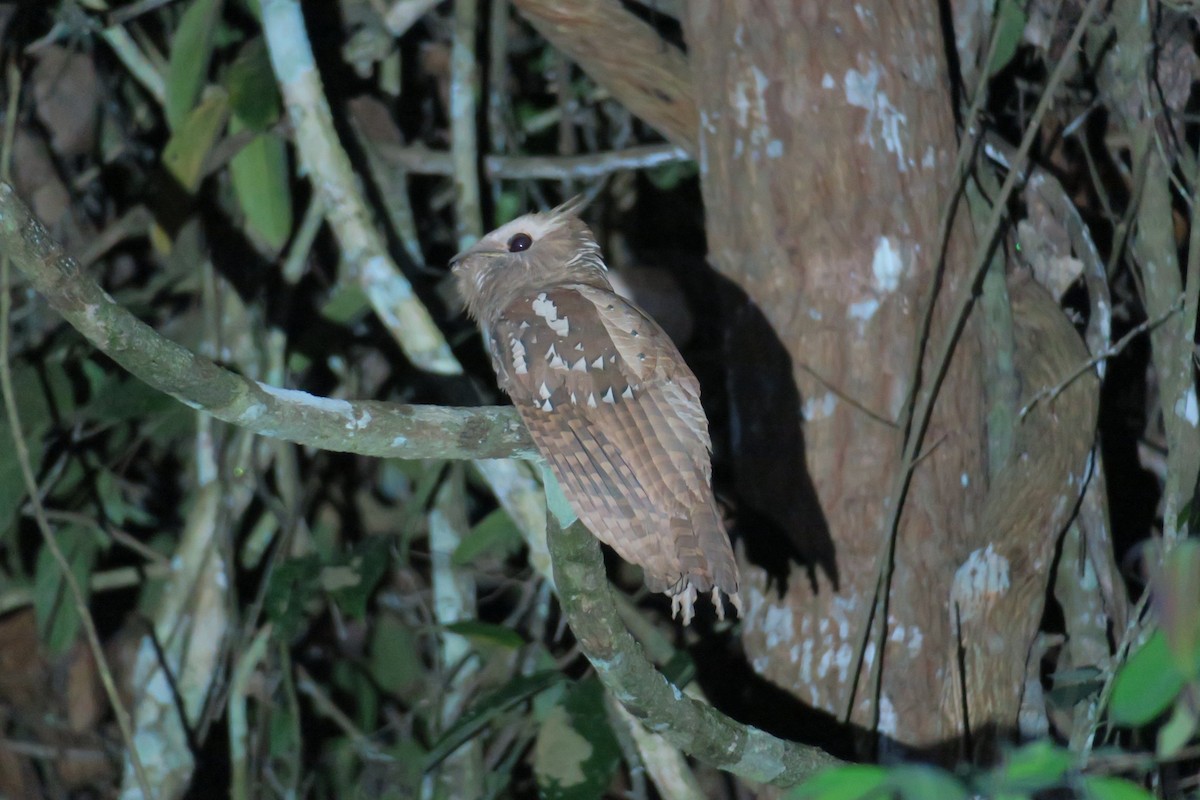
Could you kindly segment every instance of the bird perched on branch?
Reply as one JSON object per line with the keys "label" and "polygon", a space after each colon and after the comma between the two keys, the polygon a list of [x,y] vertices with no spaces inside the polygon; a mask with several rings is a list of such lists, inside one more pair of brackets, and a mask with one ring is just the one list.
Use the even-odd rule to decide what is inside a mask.
{"label": "bird perched on branch", "polygon": [[485,335],[500,387],[510,396],[575,512],[590,530],[626,560],[642,566],[647,587],[672,597],[672,613],[690,624],[697,594],[710,592],[719,616],[724,617],[723,592],[741,612],[738,571],[711,485],[711,443],[698,382],[671,340],[651,318],[613,291],[600,250],[592,232],[577,215],[578,198],[548,212],[527,214],[493,231],[451,261],[460,294]]}

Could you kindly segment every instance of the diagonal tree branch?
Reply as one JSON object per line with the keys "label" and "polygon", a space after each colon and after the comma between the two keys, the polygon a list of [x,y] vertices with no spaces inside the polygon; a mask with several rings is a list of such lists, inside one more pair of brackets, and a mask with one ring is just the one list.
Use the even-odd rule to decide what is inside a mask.
{"label": "diagonal tree branch", "polygon": [[236,374],[162,336],[121,307],[62,250],[20,200],[10,185],[0,183],[0,248],[58,312],[100,350],[149,385],[192,407],[259,434],[331,450],[372,456],[417,459],[538,457],[514,409],[504,407],[468,408],[402,405],[371,401],[349,401],[318,397],[299,391],[272,387]]}
{"label": "diagonal tree branch", "polygon": [[712,766],[753,781],[791,787],[824,768],[839,764],[837,760],[818,748],[782,740],[756,728],[739,723],[709,705],[683,694],[653,667],[621,620],[607,582],[599,543],[580,522],[562,530],[553,514],[548,514],[548,538],[559,598],[579,645],[610,692],[649,729],[662,735],[670,744]]}
{"label": "diagonal tree branch", "polygon": [[[335,400],[268,386],[237,375],[163,337],[122,308],[55,243],[8,184],[0,183],[0,248],[57,311],[99,349],[148,384],[197,409],[260,434],[333,450],[383,457],[452,459],[516,457],[537,458],[525,429],[511,408],[466,409]],[[636,718],[674,745],[713,766],[756,781],[789,786],[838,761],[817,748],[791,743],[733,720],[706,704],[682,695],[649,662],[623,624],[610,594],[598,542],[579,524],[564,531],[550,521],[550,547],[557,590],[572,630],[605,684]]]}

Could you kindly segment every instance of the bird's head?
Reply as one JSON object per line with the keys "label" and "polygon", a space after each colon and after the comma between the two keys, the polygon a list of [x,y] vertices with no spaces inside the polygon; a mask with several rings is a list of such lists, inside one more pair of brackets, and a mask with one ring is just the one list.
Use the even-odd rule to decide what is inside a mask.
{"label": "bird's head", "polygon": [[611,287],[605,275],[606,268],[594,235],[577,214],[582,204],[581,198],[577,197],[549,211],[530,213],[517,218],[484,236],[474,245],[455,256],[450,263],[458,288],[470,315],[487,329],[511,301],[529,292],[566,283],[581,283],[607,289]]}

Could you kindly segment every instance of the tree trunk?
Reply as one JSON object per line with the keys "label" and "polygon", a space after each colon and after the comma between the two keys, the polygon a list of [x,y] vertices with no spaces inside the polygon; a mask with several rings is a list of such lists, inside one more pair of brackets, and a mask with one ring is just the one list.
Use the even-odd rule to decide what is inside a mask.
{"label": "tree trunk", "polygon": [[[793,567],[783,595],[768,586],[765,570],[744,563],[745,650],[758,672],[819,709],[844,715],[887,542],[904,440],[901,422],[920,367],[926,381],[936,365],[921,347],[931,290],[941,281],[927,341],[940,342],[950,322],[951,301],[970,283],[971,230],[961,220],[950,227],[941,268],[940,216],[953,198],[956,142],[948,71],[936,3],[731,3],[689,2],[686,30],[700,116],[700,163],[711,258],[717,269],[740,284],[765,317],[792,361],[790,377],[801,395],[803,458],[809,477],[789,474],[794,493],[810,479],[816,502],[801,518],[769,507],[760,511],[795,527],[820,551],[825,538],[833,552],[811,571]],[[900,516],[887,616],[886,649],[878,695],[871,684],[878,632],[866,642],[849,719],[910,746],[930,746],[959,734],[957,714],[942,705],[945,687],[956,679],[949,598],[954,574],[978,545],[975,527],[985,493],[982,398],[977,335],[969,323],[955,349]],[[769,482],[779,463],[738,463],[739,483]],[[765,431],[771,437],[795,422],[778,418]],[[753,361],[756,351],[744,348],[728,357]]]}

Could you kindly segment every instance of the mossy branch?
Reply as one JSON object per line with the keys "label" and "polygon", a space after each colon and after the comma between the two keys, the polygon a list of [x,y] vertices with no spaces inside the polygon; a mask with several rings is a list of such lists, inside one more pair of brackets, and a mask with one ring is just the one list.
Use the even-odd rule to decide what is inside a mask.
{"label": "mossy branch", "polygon": [[54,241],[8,184],[0,183],[0,248],[57,312],[99,349],[142,381],[190,406],[259,434],[329,450],[381,457],[431,459],[537,457],[527,432],[513,409],[502,407],[473,408],[403,405],[371,401],[348,401],[317,397],[304,392],[273,387],[236,374],[162,336],[118,304]]}
{"label": "mossy branch", "polygon": [[840,763],[821,749],[787,741],[733,720],[707,704],[685,695],[652,666],[621,620],[607,582],[599,543],[580,522],[562,530],[551,513],[548,517],[548,539],[559,598],[574,635],[605,686],[648,729],[663,736],[667,742],[707,764],[749,780],[781,786],[793,786],[819,770]]}
{"label": "mossy branch", "polygon": [[[54,241],[8,184],[0,183],[0,248],[56,310],[101,351],[149,385],[196,409],[259,434],[326,449],[379,457],[444,459],[537,457],[525,428],[512,408],[457,408],[336,400],[261,384],[225,369],[162,336],[118,304]],[[683,695],[654,668],[623,624],[610,593],[598,543],[579,523],[564,532],[551,520],[550,548],[558,594],[573,631],[607,687],[646,727],[702,761],[751,780],[791,786],[821,768],[838,762],[819,749],[788,742],[737,722],[708,705]]]}

